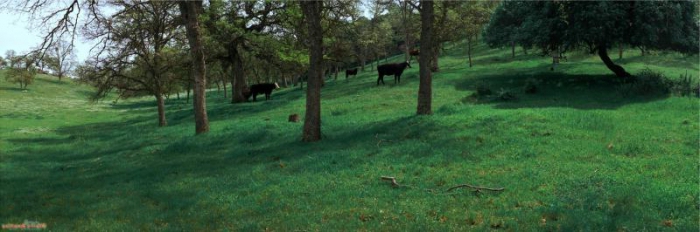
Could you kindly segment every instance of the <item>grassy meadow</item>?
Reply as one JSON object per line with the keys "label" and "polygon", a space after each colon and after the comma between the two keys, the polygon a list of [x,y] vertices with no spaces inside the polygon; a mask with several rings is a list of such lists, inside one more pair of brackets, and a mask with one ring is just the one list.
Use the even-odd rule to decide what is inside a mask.
{"label": "grassy meadow", "polygon": [[[468,68],[464,44],[449,45],[440,61],[441,71],[433,75],[433,116],[416,116],[418,65],[406,70],[399,85],[388,76],[385,86],[376,86],[377,73],[368,67],[350,79],[327,80],[322,92],[322,142],[301,143],[302,123],[287,123],[288,115],[298,113],[303,119],[306,89],[288,88],[273,92],[272,100],[233,105],[215,89],[209,89],[207,105],[211,132],[195,137],[192,104],[171,95],[166,104],[167,127],[158,128],[155,99],[147,97],[113,103],[113,99],[92,103],[87,100],[92,88],[41,74],[25,91],[0,77],[0,224],[19,224],[26,220],[45,223],[51,231],[472,231],[493,230],[516,231],[696,231],[700,226],[700,187],[698,146],[700,127],[698,98],[667,95],[632,96],[620,92],[612,74],[597,56],[574,52],[555,70],[550,72],[551,59],[537,54],[524,55],[519,49],[516,58],[511,58],[510,49],[489,49],[481,44],[474,49],[474,67]],[[688,72],[698,81],[698,57],[663,52],[644,56],[629,49],[621,60],[614,59],[634,75],[647,67],[673,78]],[[496,92],[509,91],[517,97],[510,101],[470,97],[481,82]],[[505,188],[498,192],[448,188],[462,184]],[[538,93],[528,95],[522,90],[526,79],[539,79]],[[394,188],[380,176],[393,176],[402,187]],[[402,57],[392,57],[389,62],[399,62]]]}

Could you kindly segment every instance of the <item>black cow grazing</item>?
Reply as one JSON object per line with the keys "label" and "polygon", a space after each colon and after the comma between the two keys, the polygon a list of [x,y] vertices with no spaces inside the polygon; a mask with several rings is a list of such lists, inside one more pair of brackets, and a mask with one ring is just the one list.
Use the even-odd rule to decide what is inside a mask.
{"label": "black cow grazing", "polygon": [[356,68],[354,69],[346,69],[345,71],[345,75],[346,75],[345,77],[347,80],[348,76],[353,75],[353,76],[357,74],[358,69]]}
{"label": "black cow grazing", "polygon": [[278,89],[280,88],[277,82],[273,83],[269,83],[257,84],[250,86],[250,92],[246,94],[247,93],[243,93],[247,100],[251,95],[253,97],[253,101],[256,101],[256,96],[260,94],[265,94],[266,100],[269,100],[271,94],[274,89]]}
{"label": "black cow grazing", "polygon": [[379,76],[377,80],[377,85],[379,85],[380,80],[382,84],[384,84],[383,77],[385,75],[394,75],[395,83],[400,83],[400,77],[402,73],[406,67],[411,67],[408,61],[407,62],[388,64],[381,65],[377,67],[378,72]]}

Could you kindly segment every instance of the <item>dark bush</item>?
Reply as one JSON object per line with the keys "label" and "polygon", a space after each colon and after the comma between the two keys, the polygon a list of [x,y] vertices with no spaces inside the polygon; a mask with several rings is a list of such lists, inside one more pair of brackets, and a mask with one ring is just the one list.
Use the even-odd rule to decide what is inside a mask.
{"label": "dark bush", "polygon": [[496,98],[503,101],[508,101],[515,100],[516,98],[516,96],[509,90],[501,88],[497,94]]}
{"label": "dark bush", "polygon": [[673,83],[666,78],[662,73],[653,71],[649,69],[645,69],[637,75],[634,81],[628,83],[624,83],[619,86],[619,91],[626,95],[647,95],[664,94],[668,94],[671,90]]}
{"label": "dark bush", "polygon": [[540,80],[538,80],[533,78],[529,78],[525,81],[524,92],[528,94],[533,94],[538,92],[538,87],[536,87],[540,84]]}
{"label": "dark bush", "polygon": [[690,76],[686,71],[686,75],[681,74],[678,80],[669,80],[669,82],[671,86],[671,92],[677,95],[682,96],[690,96],[697,95],[698,91],[694,90],[694,88],[697,89],[698,87],[697,85],[693,86],[692,76]]}
{"label": "dark bush", "polygon": [[492,92],[490,88],[485,82],[481,81],[477,83],[476,90],[476,95],[480,97],[490,95],[492,94]]}

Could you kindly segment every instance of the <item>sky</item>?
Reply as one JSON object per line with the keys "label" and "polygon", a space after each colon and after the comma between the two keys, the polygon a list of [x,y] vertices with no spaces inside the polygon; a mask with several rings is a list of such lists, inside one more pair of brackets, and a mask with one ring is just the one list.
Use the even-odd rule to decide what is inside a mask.
{"label": "sky", "polygon": [[[7,50],[15,50],[19,54],[24,54],[39,46],[42,41],[41,32],[37,31],[31,31],[29,28],[28,15],[20,15],[4,11],[0,11],[0,55],[4,58]],[[75,42],[75,47],[74,51],[80,64],[87,59],[90,49],[92,45],[84,42],[77,38]]]}
{"label": "sky", "polygon": [[[5,57],[6,51],[11,50],[15,50],[17,54],[24,54],[34,48],[39,46],[42,41],[42,32],[30,30],[30,24],[28,21],[28,15],[21,15],[5,11],[0,11],[0,56]],[[89,51],[92,46],[89,40],[88,42],[83,41],[78,37],[75,41],[74,53],[75,53],[80,64],[89,57]],[[363,4],[361,4],[360,8],[363,12],[364,16],[371,18],[371,14],[365,5],[370,2],[367,0],[362,0]]]}

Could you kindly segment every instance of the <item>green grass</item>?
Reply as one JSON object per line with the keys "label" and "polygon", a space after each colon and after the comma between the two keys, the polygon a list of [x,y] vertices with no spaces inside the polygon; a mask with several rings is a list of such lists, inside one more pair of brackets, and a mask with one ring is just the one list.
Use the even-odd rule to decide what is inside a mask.
{"label": "green grass", "polygon": [[[26,219],[45,223],[53,231],[131,231],[135,230],[194,231],[465,231],[469,230],[546,231],[695,231],[700,225],[698,134],[700,130],[698,98],[666,96],[626,96],[618,91],[610,72],[596,57],[576,52],[555,71],[549,71],[549,59],[535,55],[510,57],[510,51],[475,47],[474,68],[468,68],[462,46],[450,48],[440,61],[442,71],[434,75],[433,116],[416,116],[418,65],[406,71],[398,86],[389,78],[386,86],[376,87],[376,72],[367,70],[348,80],[328,81],[322,92],[322,142],[300,143],[302,123],[287,123],[288,114],[304,114],[304,91],[297,88],[275,91],[270,101],[232,105],[214,90],[209,90],[207,102],[211,133],[194,137],[194,122],[191,104],[171,97],[166,106],[169,127],[158,128],[155,101],[150,97],[111,104],[111,99],[94,104],[86,100],[91,88],[41,75],[25,92],[0,79],[0,224],[21,223]],[[666,53],[642,57],[628,50],[619,62],[632,74],[648,67],[674,78],[687,70],[698,80],[698,58]],[[481,80],[495,90],[508,89],[518,97],[515,101],[475,100],[470,97]],[[505,188],[505,192],[473,192],[466,188],[445,193],[445,189],[462,183]],[[537,95],[524,94],[523,87],[526,78],[542,79]],[[405,188],[394,188],[380,176],[394,176]]]}

